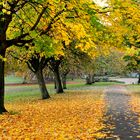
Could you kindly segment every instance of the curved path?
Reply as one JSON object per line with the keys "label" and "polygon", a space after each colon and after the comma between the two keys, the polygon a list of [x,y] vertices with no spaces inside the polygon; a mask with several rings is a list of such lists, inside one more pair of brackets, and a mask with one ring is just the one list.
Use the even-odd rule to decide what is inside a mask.
{"label": "curved path", "polygon": [[131,111],[131,107],[129,106],[129,102],[131,98],[131,96],[130,94],[126,94],[128,93],[127,89],[123,86],[114,86],[106,88],[105,93],[105,100],[107,104],[107,111],[106,115],[108,119],[107,119],[106,123],[114,126],[114,128],[106,130],[103,130],[107,132],[110,131],[113,135],[108,134],[108,138],[105,139],[108,140],[140,140],[137,136],[140,135],[140,127],[138,124],[138,115]]}

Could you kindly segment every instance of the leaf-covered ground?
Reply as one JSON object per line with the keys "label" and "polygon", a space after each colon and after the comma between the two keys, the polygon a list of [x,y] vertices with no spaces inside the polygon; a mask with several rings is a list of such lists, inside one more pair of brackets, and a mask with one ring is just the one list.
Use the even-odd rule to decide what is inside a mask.
{"label": "leaf-covered ground", "polygon": [[2,140],[10,138],[13,140],[16,139],[22,139],[53,140],[92,140],[101,138],[105,138],[106,134],[100,131],[106,127],[104,123],[105,105],[104,98],[103,94],[97,91],[77,91],[75,92],[71,92],[61,95],[55,95],[50,99],[46,101],[38,100],[15,102],[13,102],[6,104],[7,109],[10,110],[10,114],[0,115],[0,140],[2,136]]}
{"label": "leaf-covered ground", "polygon": [[23,139],[30,140],[139,140],[140,138],[140,93],[138,97],[134,94],[129,92],[125,86],[109,86],[104,89],[100,90],[95,90],[95,88],[90,87],[90,89],[78,90],[68,91],[64,94],[58,95],[52,95],[52,98],[48,100],[37,100],[37,98],[24,98],[24,96],[19,100],[10,101],[10,100],[6,103],[6,107],[10,112],[0,116],[0,140],[25,140]]}
{"label": "leaf-covered ground", "polygon": [[[134,94],[131,98],[130,105],[132,110],[136,115],[137,113],[138,123],[139,127],[140,125],[140,93],[136,94]],[[137,132],[138,130],[139,134],[137,137],[139,140],[140,138],[140,128],[135,130]]]}

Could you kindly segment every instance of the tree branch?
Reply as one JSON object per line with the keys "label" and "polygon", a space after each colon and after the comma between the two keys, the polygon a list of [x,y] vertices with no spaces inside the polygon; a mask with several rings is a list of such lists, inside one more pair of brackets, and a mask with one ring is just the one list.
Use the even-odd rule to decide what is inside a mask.
{"label": "tree branch", "polygon": [[54,20],[66,10],[64,9],[60,11],[56,13],[56,14],[52,19],[50,23],[49,23],[47,28],[39,34],[41,35],[46,34],[51,28],[53,23],[56,21]]}
{"label": "tree branch", "polygon": [[36,27],[40,21],[41,18],[44,13],[45,13],[46,9],[48,6],[47,6],[43,8],[36,21],[32,28],[29,30],[33,31]]}
{"label": "tree branch", "polygon": [[9,40],[6,41],[7,45],[7,47],[11,46],[12,45],[22,46],[26,44],[27,43],[29,43],[33,41],[33,39],[25,40],[22,39],[29,35],[29,33],[24,33],[26,34],[23,34],[19,36],[16,38]]}

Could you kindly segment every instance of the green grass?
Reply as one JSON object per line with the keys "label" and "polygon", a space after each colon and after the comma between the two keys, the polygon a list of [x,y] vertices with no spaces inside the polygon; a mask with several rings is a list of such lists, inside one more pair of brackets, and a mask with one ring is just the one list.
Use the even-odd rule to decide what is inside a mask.
{"label": "green grass", "polygon": [[5,77],[5,80],[6,84],[13,83],[22,83],[23,82],[23,78],[21,77],[17,77],[13,75],[9,75]]}
{"label": "green grass", "polygon": [[[41,95],[38,85],[21,85],[23,86],[18,85],[16,86],[6,86],[6,91],[5,100],[6,102],[19,101],[30,100],[41,99]],[[94,84],[90,85],[86,85],[85,82],[81,81],[80,83],[70,84],[67,85],[67,90],[65,91],[76,90],[93,90],[95,89],[102,90],[107,86],[119,84],[115,82],[98,82]],[[47,84],[47,87],[50,94],[51,95],[55,93],[54,85],[52,84]]]}
{"label": "green grass", "polygon": [[96,86],[104,86],[117,85],[123,84],[124,83],[116,82],[97,82],[93,85]]}
{"label": "green grass", "polygon": [[127,89],[132,92],[137,92],[138,93],[139,92],[140,94],[140,85],[127,85]]}
{"label": "green grass", "polygon": [[[6,93],[5,96],[6,102],[19,100],[30,99],[39,99],[41,98],[41,94],[39,88],[39,86],[37,85],[25,85],[19,86],[19,85],[17,86],[6,86],[6,91],[5,89]],[[48,85],[48,89],[49,93],[54,94],[55,92],[54,88],[53,90],[53,85]]]}
{"label": "green grass", "polygon": [[71,89],[69,90],[76,89],[74,90],[78,89],[76,90],[80,89],[78,90],[83,89],[81,90],[88,89],[98,89],[96,88],[101,89],[102,89],[106,87],[107,86],[115,85],[119,85],[123,83],[115,82],[97,82],[93,84],[89,85],[85,84],[85,82],[80,82],[82,83],[74,84],[69,84],[67,85],[68,89]]}

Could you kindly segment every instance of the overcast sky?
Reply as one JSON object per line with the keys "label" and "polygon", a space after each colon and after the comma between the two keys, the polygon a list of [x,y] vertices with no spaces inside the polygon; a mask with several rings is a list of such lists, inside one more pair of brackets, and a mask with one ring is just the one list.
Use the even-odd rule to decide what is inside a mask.
{"label": "overcast sky", "polygon": [[106,0],[93,0],[94,2],[102,7],[104,7],[108,6],[106,2],[108,1]]}

